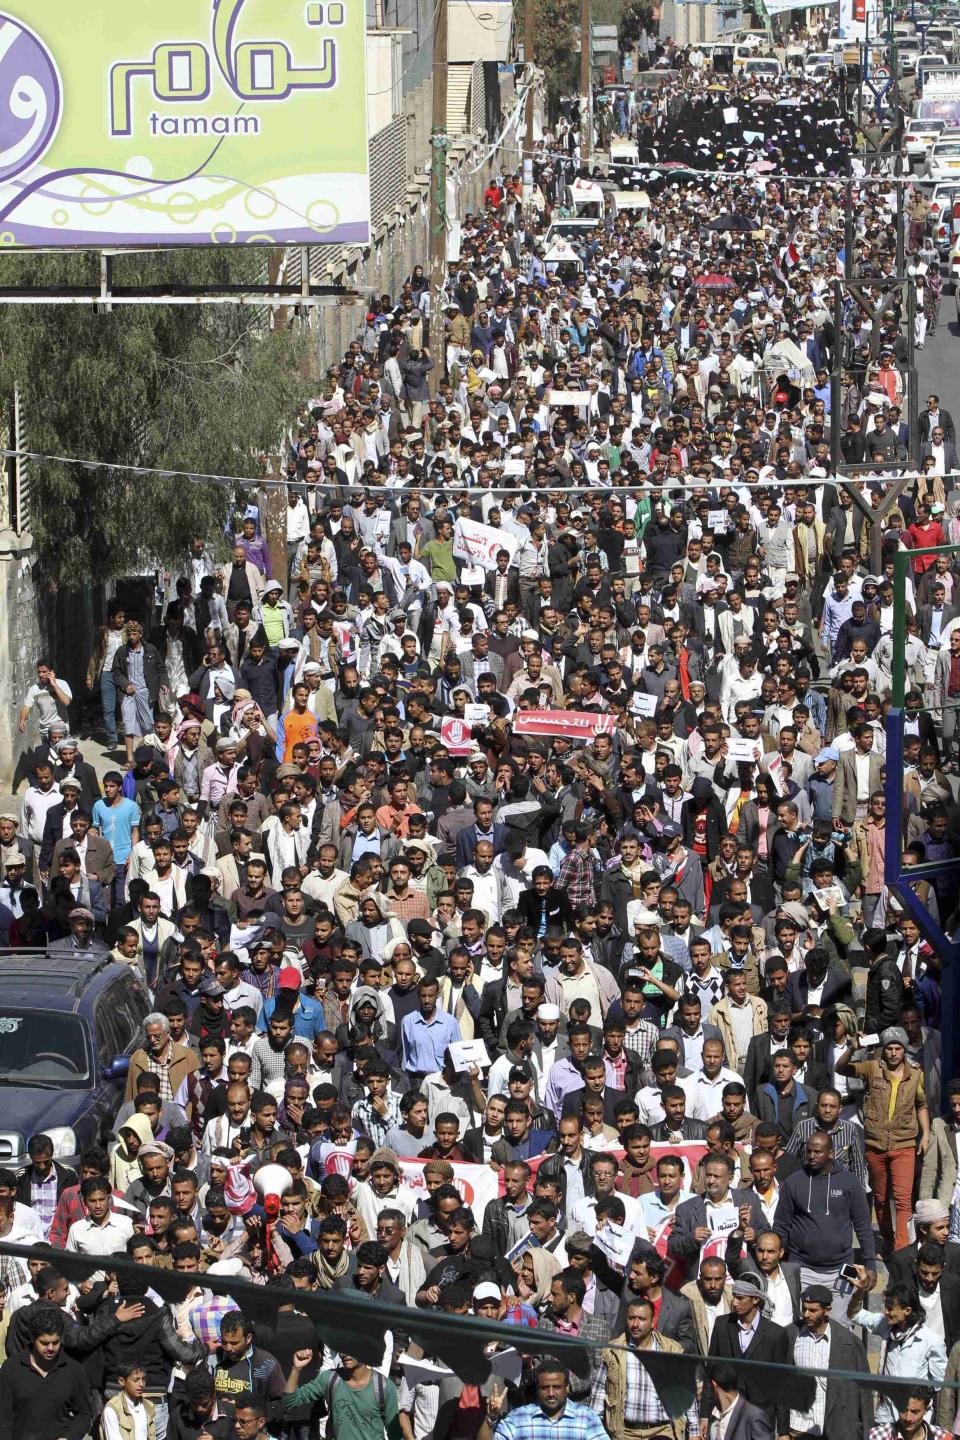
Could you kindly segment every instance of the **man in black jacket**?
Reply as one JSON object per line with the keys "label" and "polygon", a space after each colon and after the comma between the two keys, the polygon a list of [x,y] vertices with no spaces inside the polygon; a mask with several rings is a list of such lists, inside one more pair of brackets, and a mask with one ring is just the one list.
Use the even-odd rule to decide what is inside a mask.
{"label": "man in black jacket", "polygon": [[[784,1330],[762,1314],[767,1299],[758,1275],[746,1273],[732,1285],[731,1314],[719,1317],[714,1321],[708,1356],[731,1360],[745,1359],[781,1363],[786,1359],[786,1338]],[[742,1392],[747,1400],[764,1410],[778,1435],[789,1434],[789,1413],[777,1396],[777,1380],[751,1368],[744,1370],[741,1381]]]}
{"label": "man in black jacket", "polygon": [[51,1218],[64,1190],[79,1183],[76,1172],[69,1167],[54,1161],[54,1145],[47,1135],[40,1133],[29,1138],[27,1149],[30,1163],[17,1172],[16,1200],[41,1212],[48,1209]]}
{"label": "man in black jacket", "polygon": [[861,941],[870,963],[866,987],[864,1022],[864,1033],[880,1033],[888,1027],[899,1024],[905,994],[902,976],[896,959],[887,952],[887,939],[885,931],[878,929],[871,929],[864,932]]}
{"label": "man in black jacket", "polygon": [[214,1378],[207,1368],[199,1368],[192,1371],[185,1377],[181,1392],[171,1395],[169,1421],[165,1440],[200,1440],[200,1436],[209,1436],[211,1440],[230,1440],[230,1427],[226,1416],[218,1414]]}
{"label": "man in black jacket", "polygon": [[25,1440],[29,1436],[61,1437],[65,1440],[80,1440],[89,1432],[93,1418],[93,1392],[82,1367],[63,1353],[62,1342],[66,1321],[62,1311],[52,1306],[39,1306],[32,1314],[27,1332],[28,1348],[11,1357],[0,1369],[0,1415],[9,1440]]}
{"label": "man in black jacket", "polygon": [[665,1118],[652,1127],[653,1143],[680,1143],[702,1140],[706,1137],[707,1126],[705,1122],[686,1116],[685,1110],[687,1097],[685,1092],[679,1085],[668,1085],[663,1088],[661,1095]]}

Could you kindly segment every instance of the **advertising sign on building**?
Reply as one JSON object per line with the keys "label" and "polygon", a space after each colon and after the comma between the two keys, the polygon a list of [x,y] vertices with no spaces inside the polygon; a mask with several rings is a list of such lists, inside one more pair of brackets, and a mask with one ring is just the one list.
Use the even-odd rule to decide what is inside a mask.
{"label": "advertising sign on building", "polygon": [[365,115],[365,18],[361,0],[169,0],[157,6],[102,0],[80,12],[74,0],[11,0],[0,16],[0,245],[38,247],[317,243],[363,243],[369,236],[369,196]]}

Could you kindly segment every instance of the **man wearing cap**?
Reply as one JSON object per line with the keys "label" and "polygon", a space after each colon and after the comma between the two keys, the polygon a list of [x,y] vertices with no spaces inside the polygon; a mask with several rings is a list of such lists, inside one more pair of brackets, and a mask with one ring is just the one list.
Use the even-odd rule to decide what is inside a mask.
{"label": "man wearing cap", "polygon": [[855,1333],[832,1316],[834,1293],[825,1285],[809,1284],[801,1292],[801,1324],[790,1324],[785,1330],[786,1363],[793,1363],[799,1369],[814,1369],[825,1372],[816,1378],[814,1397],[809,1407],[803,1410],[789,1409],[786,1427],[779,1432],[791,1437],[822,1436],[844,1436],[851,1440],[864,1440],[869,1430],[873,1413],[873,1401],[869,1389],[841,1376],[842,1372],[866,1374],[869,1367],[863,1344]]}
{"label": "man wearing cap", "polygon": [[[327,1029],[322,1002],[301,991],[303,977],[295,965],[282,965],[277,980],[278,997],[265,999],[257,1023],[257,1030],[261,1033],[267,1033],[270,1018],[277,1006],[279,996],[289,991],[283,998],[284,1007],[293,1016],[293,1035],[312,1043],[316,1036]],[[292,1010],[289,1004],[292,996]]]}
{"label": "man wearing cap", "polygon": [[70,932],[68,936],[53,943],[50,947],[50,952],[72,956],[83,955],[89,956],[109,954],[108,948],[103,941],[94,936],[95,916],[91,910],[82,906],[74,906],[67,915]]}
{"label": "man wearing cap", "polygon": [[79,798],[83,788],[82,782],[77,777],[66,777],[60,784],[61,799],[46,811],[38,859],[41,878],[45,881],[50,871],[55,847],[59,841],[71,836],[71,819],[80,809]]}
{"label": "man wearing cap", "polygon": [[857,1038],[851,1037],[846,1050],[834,1059],[836,1073],[858,1077],[865,1083],[863,1114],[867,1162],[871,1177],[875,1206],[882,1236],[891,1250],[908,1245],[907,1223],[911,1212],[911,1199],[917,1150],[923,1157],[930,1141],[929,1121],[922,1070],[907,1059],[908,1036],[900,1026],[892,1026],[882,1032],[880,1058],[863,1061],[852,1060]]}

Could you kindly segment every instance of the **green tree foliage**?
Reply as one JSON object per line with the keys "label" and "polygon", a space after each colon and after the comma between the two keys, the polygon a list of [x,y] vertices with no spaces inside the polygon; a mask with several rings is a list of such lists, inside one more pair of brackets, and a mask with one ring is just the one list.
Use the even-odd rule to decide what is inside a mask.
{"label": "green tree foliage", "polygon": [[[535,63],[543,70],[550,113],[556,115],[559,98],[579,90],[580,22],[580,0],[523,0],[535,4]],[[518,35],[523,35],[524,15],[522,4],[518,9],[515,23]]]}
{"label": "green tree foliage", "polygon": [[619,28],[618,41],[621,58],[636,46],[643,30],[655,33],[656,28],[653,16],[653,6],[650,0],[634,0],[624,8],[618,23]]}
{"label": "green tree foliage", "polygon": [[[23,400],[29,448],[40,452],[175,470],[249,476],[257,474],[257,455],[275,452],[285,423],[302,397],[304,338],[299,331],[270,328],[264,307],[158,304],[117,306],[105,315],[90,306],[0,306],[0,393],[9,397],[18,386]],[[72,586],[151,568],[183,554],[193,534],[218,535],[236,497],[229,488],[191,482],[182,474],[170,479],[134,477],[58,464],[32,466],[33,529],[44,571],[52,582]],[[113,276],[115,285],[216,285],[264,282],[265,251],[210,250],[116,257]],[[0,285],[61,286],[93,284],[97,261],[89,255],[7,256],[0,258]]]}

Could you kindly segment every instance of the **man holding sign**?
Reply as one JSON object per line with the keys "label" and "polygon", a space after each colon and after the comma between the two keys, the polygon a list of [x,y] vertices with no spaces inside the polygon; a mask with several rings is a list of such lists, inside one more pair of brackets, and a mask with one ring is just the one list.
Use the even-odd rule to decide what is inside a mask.
{"label": "man holding sign", "polygon": [[756,1234],[768,1227],[757,1197],[753,1191],[731,1188],[735,1165],[728,1155],[718,1154],[709,1156],[704,1166],[705,1195],[694,1197],[678,1205],[673,1231],[668,1242],[668,1253],[679,1258],[691,1258],[698,1254],[701,1261],[708,1256],[724,1256],[728,1234],[743,1228],[746,1244],[752,1244]]}

